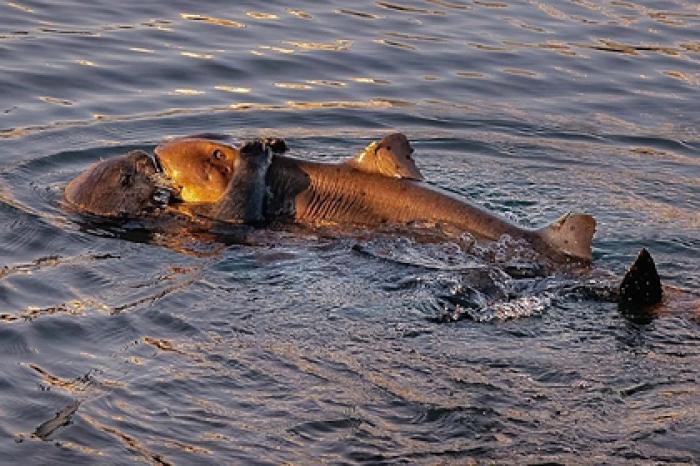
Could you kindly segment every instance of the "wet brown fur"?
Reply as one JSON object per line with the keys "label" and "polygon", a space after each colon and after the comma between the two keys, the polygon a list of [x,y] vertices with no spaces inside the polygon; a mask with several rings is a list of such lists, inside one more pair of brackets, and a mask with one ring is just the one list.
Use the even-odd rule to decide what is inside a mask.
{"label": "wet brown fur", "polygon": [[154,198],[158,188],[154,180],[156,169],[147,153],[140,151],[133,151],[125,155],[98,162],[92,165],[67,185],[64,192],[65,199],[72,205],[83,212],[106,217],[140,217],[158,206]]}

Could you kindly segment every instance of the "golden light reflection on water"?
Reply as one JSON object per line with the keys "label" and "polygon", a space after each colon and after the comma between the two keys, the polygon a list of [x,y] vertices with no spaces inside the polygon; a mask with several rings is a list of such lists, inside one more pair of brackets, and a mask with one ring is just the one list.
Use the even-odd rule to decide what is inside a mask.
{"label": "golden light reflection on water", "polygon": [[344,40],[340,39],[330,42],[321,42],[299,41],[286,41],[283,43],[293,46],[298,49],[308,51],[345,51],[350,49],[353,44],[353,40]]}
{"label": "golden light reflection on water", "polygon": [[369,84],[388,85],[392,83],[388,80],[369,77],[354,77],[353,76],[352,81],[363,84]]}
{"label": "golden light reflection on water", "polygon": [[143,48],[137,47],[132,47],[128,49],[130,50],[138,53],[149,54],[154,54],[156,50]]}
{"label": "golden light reflection on water", "polygon": [[176,441],[170,440],[164,440],[164,443],[173,449],[178,449],[184,452],[192,454],[193,453],[203,455],[212,455],[213,453],[212,451],[206,448],[200,447],[195,446]]}
{"label": "golden light reflection on water", "polygon": [[155,455],[136,438],[127,434],[116,428],[106,425],[90,416],[83,414],[80,418],[91,427],[112,435],[122,442],[128,449],[140,455],[147,463],[160,466],[168,466],[173,463],[168,462],[160,455]]}
{"label": "golden light reflection on water", "polygon": [[446,0],[425,0],[426,2],[448,8],[460,10],[470,10],[474,7],[463,3],[459,3],[453,2]]}
{"label": "golden light reflection on water", "polygon": [[375,15],[370,13],[357,11],[348,9],[338,9],[334,11],[339,14],[343,14],[353,16],[359,18],[371,20],[381,19],[383,16]]}
{"label": "golden light reflection on water", "polygon": [[474,4],[482,7],[491,8],[497,9],[508,8],[509,5],[507,3],[492,1],[478,0],[474,0]]}
{"label": "golden light reflection on water", "polygon": [[386,46],[399,48],[406,50],[415,51],[416,49],[414,46],[400,42],[396,40],[392,40],[383,38],[375,39],[372,42]]}
{"label": "golden light reflection on water", "polygon": [[688,43],[682,43],[681,42],[680,47],[688,51],[696,52],[700,52],[700,42],[690,42]]}
{"label": "golden light reflection on water", "polygon": [[[239,102],[219,105],[197,107],[169,108],[162,111],[120,115],[99,115],[99,121],[124,122],[152,118],[161,118],[182,115],[193,115],[216,112],[235,111],[296,111],[308,109],[313,110],[321,108],[378,108],[405,107],[415,105],[422,105],[420,101],[413,102],[399,99],[372,99],[368,100],[346,101],[340,100],[322,101],[306,106],[290,106],[289,102],[281,103]],[[91,120],[73,120],[57,121],[50,124],[20,127],[0,130],[0,139],[5,138],[9,139],[61,128],[90,126],[95,120]],[[636,135],[639,130],[638,126],[617,116],[604,113],[594,113],[586,117],[586,122],[598,127],[607,128],[607,131],[629,132]],[[523,120],[532,119],[532,113],[512,106],[496,106],[499,114],[515,120]],[[541,115],[542,124],[564,125],[583,124],[567,118]],[[659,128],[657,132],[660,137],[678,138],[677,127]],[[172,95],[195,96],[205,92],[193,89],[179,89],[179,92],[171,91]],[[578,79],[585,79],[587,75],[559,67],[558,71],[570,73]],[[481,74],[474,72],[459,72],[463,78],[479,78]],[[689,138],[697,133],[692,131]]]}
{"label": "golden light reflection on water", "polygon": [[394,37],[396,38],[417,41],[440,42],[445,42],[446,40],[440,37],[428,35],[420,34],[411,34],[402,32],[390,31],[385,33],[386,36]]}
{"label": "golden light reflection on water", "polygon": [[456,109],[463,111],[473,111],[473,107],[467,104],[460,103],[455,101],[448,101],[440,99],[424,99],[420,103],[432,106],[445,108]]}
{"label": "golden light reflection on water", "polygon": [[557,53],[567,56],[576,56],[577,54],[570,47],[570,46],[564,43],[555,41],[547,41],[549,42],[537,44],[536,47],[547,50],[551,50]]}
{"label": "golden light reflection on water", "polygon": [[375,98],[367,101],[321,101],[311,102],[291,101],[287,102],[287,107],[296,110],[313,110],[334,108],[335,109],[341,108],[346,109],[374,109],[398,107],[407,107],[413,104],[407,101],[396,99]]}
{"label": "golden light reflection on water", "polygon": [[163,351],[172,352],[176,351],[170,341],[164,339],[160,339],[148,336],[144,336],[143,339],[145,343],[155,347]]}
{"label": "golden light reflection on water", "polygon": [[194,96],[201,95],[205,93],[205,91],[198,90],[194,89],[180,88],[181,89],[176,89],[171,92],[171,94],[175,95]]}
{"label": "golden light reflection on water", "polygon": [[286,89],[306,90],[310,90],[314,87],[308,84],[292,82],[277,82],[273,83],[274,87]]}
{"label": "golden light reflection on water", "polygon": [[665,75],[674,79],[682,81],[688,84],[696,86],[700,86],[700,73],[697,73],[694,75],[675,70],[667,70],[663,72]]}
{"label": "golden light reflection on water", "polygon": [[188,13],[180,13],[180,18],[191,21],[198,21],[214,25],[234,28],[238,29],[242,29],[247,26],[243,23],[228,19],[196,14]]}
{"label": "golden light reflection on water", "polygon": [[[295,49],[279,47],[277,46],[268,46],[262,45],[264,46],[259,46],[259,49],[283,54],[293,54],[296,52]],[[251,53],[255,55],[264,55],[264,53],[257,50],[251,50]]]}
{"label": "golden light reflection on water", "polygon": [[[30,363],[20,363],[24,366],[39,374],[44,385],[63,390],[73,394],[85,392],[94,388],[94,384],[92,380],[89,376],[85,376],[72,379],[68,379],[56,376],[52,374],[47,370],[36,364]],[[123,387],[124,385],[118,381],[101,379],[99,383],[100,387],[114,388]]]}
{"label": "golden light reflection on water", "polygon": [[275,14],[271,13],[256,11],[250,11],[246,13],[246,15],[254,19],[259,20],[278,20],[279,16]]}
{"label": "golden light reflection on water", "polygon": [[311,15],[307,12],[303,10],[297,9],[288,9],[287,11],[289,14],[298,18],[305,19],[312,19],[312,15]]}
{"label": "golden light reflection on water", "polygon": [[72,106],[73,102],[69,100],[66,99],[62,99],[48,96],[39,96],[38,99],[46,103],[53,104],[51,105],[68,106]]}
{"label": "golden light reflection on water", "polygon": [[84,455],[90,456],[101,457],[105,456],[105,453],[99,449],[93,448],[78,444],[68,440],[60,440],[60,447],[70,450],[74,450],[79,452]]}
{"label": "golden light reflection on water", "polygon": [[455,73],[457,74],[456,75],[462,78],[473,79],[486,79],[487,75],[484,74],[479,72],[465,71],[459,71]]}
{"label": "golden light reflection on water", "polygon": [[471,47],[482,50],[492,52],[506,52],[511,50],[510,48],[499,46],[470,42],[468,45]]}
{"label": "golden light reflection on water", "polygon": [[[95,114],[91,120],[72,120],[58,121],[48,124],[6,129],[0,129],[0,138],[12,139],[59,128],[84,127],[91,125],[94,121],[113,122],[123,122],[139,120],[145,118],[160,118],[181,115],[192,115],[215,112],[223,112],[228,110],[243,111],[255,110],[268,111],[314,110],[324,108],[328,109],[339,108],[379,108],[406,107],[414,104],[406,100],[377,98],[366,101],[321,101],[304,105],[298,105],[294,102],[288,102],[284,104],[271,104],[240,102],[222,105],[201,107],[170,108],[157,112],[146,112],[137,114],[117,115]],[[195,96],[206,92],[193,89],[176,89],[168,93],[172,95]]]}
{"label": "golden light reflection on water", "polygon": [[336,87],[343,87],[347,86],[347,83],[341,81],[333,80],[321,79],[323,80],[307,80],[306,82],[309,84],[317,86]]}
{"label": "golden light reflection on water", "polygon": [[572,21],[573,19],[568,15],[550,4],[534,0],[530,0],[529,3],[535,6],[548,15],[553,18],[558,20],[565,21]]}
{"label": "golden light reflection on water", "polygon": [[404,5],[395,3],[380,1],[375,3],[378,6],[385,9],[397,11],[404,13],[409,13],[427,15],[445,15],[445,12],[438,10],[432,10],[421,8]]}
{"label": "golden light reflection on water", "polygon": [[647,14],[650,18],[667,25],[677,27],[686,27],[688,22],[683,19],[694,19],[700,16],[700,15],[696,14],[685,13],[681,13],[666,11],[652,11]]}
{"label": "golden light reflection on water", "polygon": [[506,22],[512,25],[523,29],[529,31],[540,33],[546,33],[548,32],[544,27],[538,26],[525,22],[518,18],[513,18],[509,17],[504,19]]}
{"label": "golden light reflection on water", "polygon": [[6,3],[7,6],[23,11],[27,13],[33,13],[36,11],[35,10],[29,7],[22,5],[19,3],[10,1]]}
{"label": "golden light reflection on water", "polygon": [[185,57],[208,60],[215,58],[216,57],[212,54],[187,51],[181,51],[180,54],[181,55]]}
{"label": "golden light reflection on water", "polygon": [[74,61],[77,63],[83,66],[93,67],[95,67],[98,65],[94,62],[89,60],[79,59]]}
{"label": "golden light reflection on water", "polygon": [[505,73],[518,76],[533,78],[541,77],[542,76],[533,71],[520,68],[504,68],[501,70]]}
{"label": "golden light reflection on water", "polygon": [[245,94],[250,93],[252,89],[247,87],[242,87],[223,85],[218,85],[214,87],[214,89],[225,92],[240,94]]}
{"label": "golden light reflection on water", "polygon": [[65,303],[42,308],[30,306],[14,314],[6,313],[0,314],[0,320],[7,322],[13,322],[17,321],[26,322],[34,320],[43,317],[60,314],[74,316],[84,316],[86,309],[97,309],[107,313],[111,313],[111,308],[95,300],[89,299],[83,300],[75,300]]}

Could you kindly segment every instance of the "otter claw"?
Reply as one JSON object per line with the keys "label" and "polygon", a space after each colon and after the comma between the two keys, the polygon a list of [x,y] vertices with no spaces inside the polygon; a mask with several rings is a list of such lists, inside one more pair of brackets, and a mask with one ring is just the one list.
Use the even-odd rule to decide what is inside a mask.
{"label": "otter claw", "polygon": [[280,154],[284,153],[288,151],[288,146],[285,140],[277,138],[266,138],[262,140],[266,146],[269,147],[272,152]]}
{"label": "otter claw", "polygon": [[241,147],[240,151],[240,155],[251,156],[259,155],[263,153],[267,150],[267,146],[265,145],[264,141],[260,140],[256,140],[247,142]]}

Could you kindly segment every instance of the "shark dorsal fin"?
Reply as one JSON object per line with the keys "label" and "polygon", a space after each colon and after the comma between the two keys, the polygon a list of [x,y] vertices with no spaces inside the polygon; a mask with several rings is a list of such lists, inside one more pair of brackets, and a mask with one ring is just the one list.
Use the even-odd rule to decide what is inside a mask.
{"label": "shark dorsal fin", "polygon": [[423,180],[423,176],[417,167],[412,157],[413,149],[404,135],[400,133],[394,133],[384,137],[380,142],[372,142],[355,157],[347,163],[360,171],[378,174],[389,177],[418,180]]}
{"label": "shark dorsal fin", "polygon": [[662,301],[663,291],[660,279],[653,259],[650,254],[646,249],[642,249],[639,254],[635,262],[626,273],[623,280],[620,285],[619,292],[620,297],[618,307],[628,317],[644,319],[650,317],[650,308]]}

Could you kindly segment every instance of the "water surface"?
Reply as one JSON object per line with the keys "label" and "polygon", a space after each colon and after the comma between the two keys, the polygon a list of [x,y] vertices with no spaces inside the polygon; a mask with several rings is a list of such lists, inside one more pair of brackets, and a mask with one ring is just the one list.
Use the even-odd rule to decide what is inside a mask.
{"label": "water surface", "polygon": [[[700,293],[700,7],[694,1],[481,1],[451,0],[352,2],[97,2],[10,1],[0,4],[0,409],[0,457],[5,462],[203,464],[240,463],[471,463],[696,463],[700,461],[700,331],[694,298]],[[392,130],[404,131],[415,143],[417,163],[429,181],[527,225],[542,225],[568,210],[588,211],[598,218],[594,270],[584,277],[504,278],[498,245],[491,259],[465,252],[457,240],[435,241],[386,233],[341,235],[312,230],[258,230],[229,243],[187,230],[152,233],[98,226],[60,208],[64,184],[92,162],[137,148],[148,150],[167,137],[213,130],[243,138],[263,135],[286,137],[294,155],[332,162],[351,155],[372,140]],[[617,312],[615,304],[564,291],[571,283],[620,275],[642,246],[651,249],[666,284],[673,287],[665,314],[647,324],[630,322]],[[470,318],[441,324],[445,312]]]}

